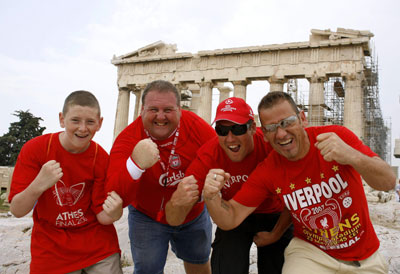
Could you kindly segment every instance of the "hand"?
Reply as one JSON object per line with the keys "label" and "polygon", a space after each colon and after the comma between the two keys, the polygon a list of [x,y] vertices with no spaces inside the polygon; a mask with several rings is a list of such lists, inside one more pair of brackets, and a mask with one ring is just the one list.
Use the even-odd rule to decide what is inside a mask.
{"label": "hand", "polygon": [[59,163],[54,160],[50,160],[43,165],[40,170],[39,173],[35,179],[35,183],[38,188],[43,192],[50,188],[55,184],[61,179],[63,175],[62,168],[61,168]]}
{"label": "hand", "polygon": [[203,192],[203,198],[207,200],[211,200],[219,194],[225,183],[230,178],[230,174],[229,173],[225,173],[224,170],[220,169],[211,169],[207,175],[205,181]]}
{"label": "hand", "polygon": [[268,245],[273,243],[277,241],[278,240],[272,232],[264,231],[260,231],[262,232],[258,232],[253,238],[253,240],[257,247],[260,247]]}
{"label": "hand", "polygon": [[358,151],[354,149],[343,141],[339,136],[332,132],[324,133],[317,136],[317,141],[315,145],[319,150],[324,159],[329,162],[334,161],[338,162],[339,164],[346,165],[351,164],[354,156],[358,155]]}
{"label": "hand", "polygon": [[152,167],[159,159],[159,151],[157,145],[149,138],[139,141],[135,146],[131,156],[133,160],[138,166],[138,167],[142,169],[146,169]]}
{"label": "hand", "polygon": [[178,185],[177,188],[172,195],[170,200],[173,206],[190,206],[199,199],[199,193],[197,181],[192,174],[191,176],[185,177],[182,180]]}
{"label": "hand", "polygon": [[110,192],[108,195],[102,206],[104,211],[105,211],[110,218],[114,220],[112,221],[117,221],[122,215],[122,209],[123,201],[118,194],[114,191]]}

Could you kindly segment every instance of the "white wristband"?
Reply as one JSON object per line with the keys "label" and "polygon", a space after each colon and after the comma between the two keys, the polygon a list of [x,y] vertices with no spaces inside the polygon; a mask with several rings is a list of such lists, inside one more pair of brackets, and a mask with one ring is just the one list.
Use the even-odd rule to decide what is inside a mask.
{"label": "white wristband", "polygon": [[142,175],[142,173],[146,170],[141,169],[135,164],[131,158],[130,156],[127,160],[126,165],[127,170],[131,177],[135,180],[139,179]]}

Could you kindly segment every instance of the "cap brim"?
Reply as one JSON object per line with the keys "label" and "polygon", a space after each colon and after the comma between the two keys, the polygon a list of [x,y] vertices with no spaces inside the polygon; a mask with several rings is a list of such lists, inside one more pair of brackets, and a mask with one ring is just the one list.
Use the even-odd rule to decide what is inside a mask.
{"label": "cap brim", "polygon": [[246,124],[249,120],[253,120],[250,117],[246,118],[245,118],[241,116],[236,116],[231,114],[229,115],[220,115],[214,119],[213,123],[211,125],[219,121],[228,121],[232,122],[236,124]]}

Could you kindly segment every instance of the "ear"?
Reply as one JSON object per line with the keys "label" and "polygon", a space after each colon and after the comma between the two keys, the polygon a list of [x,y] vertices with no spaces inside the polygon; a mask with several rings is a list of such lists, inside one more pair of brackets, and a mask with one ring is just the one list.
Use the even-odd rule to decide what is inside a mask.
{"label": "ear", "polygon": [[304,127],[308,126],[308,121],[303,110],[301,111],[300,111],[299,115],[301,122],[302,126]]}
{"label": "ear", "polygon": [[64,121],[65,119],[62,112],[59,112],[59,120],[61,128],[65,128],[65,124]]}
{"label": "ear", "polygon": [[178,119],[179,121],[182,115],[182,109],[180,105],[178,106],[177,107],[177,113]]}
{"label": "ear", "polygon": [[265,135],[266,134],[263,134],[263,138],[266,143],[268,143],[269,142]]}
{"label": "ear", "polygon": [[144,112],[144,105],[142,105],[141,108],[140,115],[143,116]]}
{"label": "ear", "polygon": [[257,127],[256,123],[257,122],[253,121],[250,127],[250,131],[253,136],[256,132],[257,128]]}
{"label": "ear", "polygon": [[100,117],[99,121],[99,125],[97,130],[98,132],[101,128],[103,120],[103,117]]}

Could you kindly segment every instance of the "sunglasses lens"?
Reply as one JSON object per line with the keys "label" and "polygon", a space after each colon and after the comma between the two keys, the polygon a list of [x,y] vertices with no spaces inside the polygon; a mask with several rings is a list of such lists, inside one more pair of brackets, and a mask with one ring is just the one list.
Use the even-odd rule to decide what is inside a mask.
{"label": "sunglasses lens", "polygon": [[232,129],[231,130],[233,134],[237,136],[245,134],[247,131],[247,125],[245,124],[241,125],[236,125],[232,126]]}
{"label": "sunglasses lens", "polygon": [[277,127],[276,124],[273,124],[269,125],[265,125],[264,127],[267,132],[273,132],[275,131]]}
{"label": "sunglasses lens", "polygon": [[229,132],[230,128],[229,126],[216,125],[215,130],[217,134],[217,135],[222,136],[227,136]]}
{"label": "sunglasses lens", "polygon": [[284,129],[288,127],[294,123],[296,121],[297,117],[296,116],[292,116],[290,117],[289,117],[286,119],[282,121],[281,120],[281,124],[280,126]]}
{"label": "sunglasses lens", "polygon": [[230,130],[235,136],[237,136],[242,135],[246,133],[248,128],[247,124],[244,124],[242,125],[224,126],[220,125],[216,125],[215,129],[217,134],[220,136],[227,136]]}

